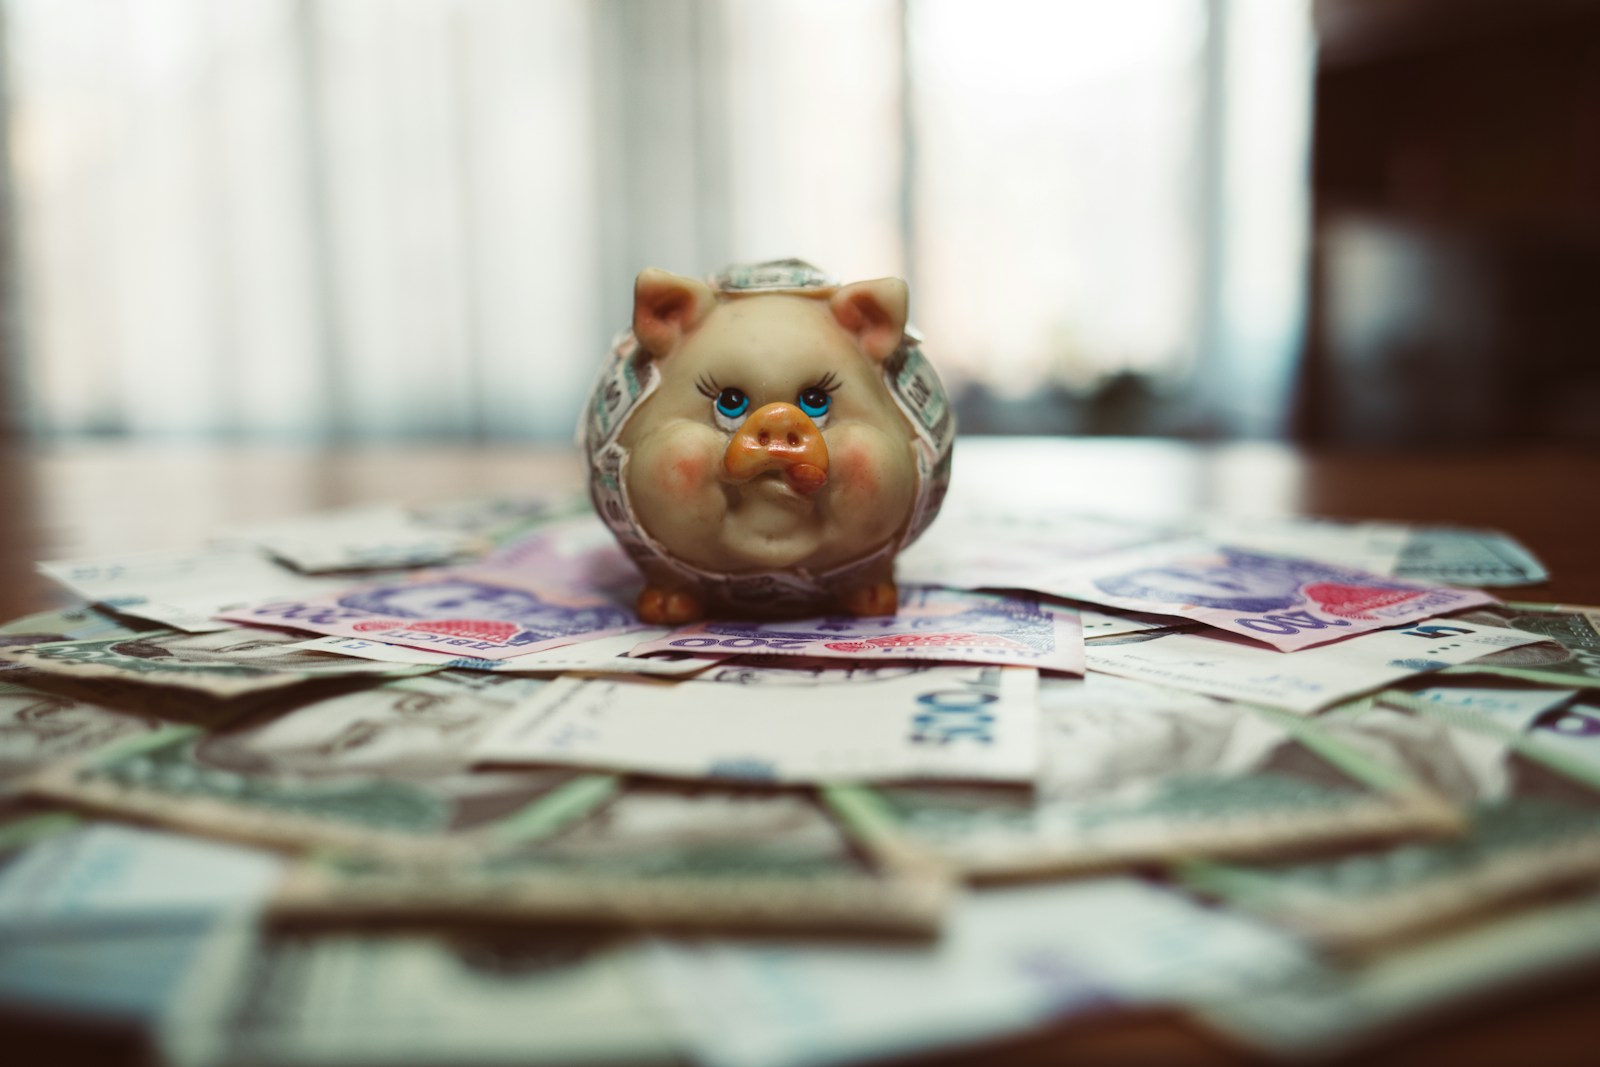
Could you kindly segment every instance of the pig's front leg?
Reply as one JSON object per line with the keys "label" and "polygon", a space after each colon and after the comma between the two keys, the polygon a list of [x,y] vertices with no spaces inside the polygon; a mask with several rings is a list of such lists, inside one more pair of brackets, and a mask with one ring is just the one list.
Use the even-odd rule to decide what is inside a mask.
{"label": "pig's front leg", "polygon": [[704,599],[698,590],[686,588],[672,581],[670,576],[649,573],[647,569],[647,584],[637,597],[636,610],[641,621],[651,625],[664,626],[677,626],[696,621],[706,616]]}
{"label": "pig's front leg", "polygon": [[840,609],[847,614],[858,616],[892,616],[898,612],[898,592],[893,577],[893,560],[888,560],[857,578],[849,584],[836,592],[835,599]]}

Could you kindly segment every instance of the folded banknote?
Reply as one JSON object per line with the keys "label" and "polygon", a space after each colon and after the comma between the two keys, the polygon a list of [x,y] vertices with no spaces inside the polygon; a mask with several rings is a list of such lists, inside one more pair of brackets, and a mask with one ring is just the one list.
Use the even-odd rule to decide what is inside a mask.
{"label": "folded banknote", "polygon": [[1284,849],[1435,836],[1458,831],[1460,820],[1447,798],[1299,717],[1093,673],[1082,681],[1046,679],[1042,686],[1041,766],[1032,792],[923,784],[830,787],[837,803],[849,797],[885,831],[939,856],[974,878],[993,879],[1136,866],[1176,857],[1269,855]]}
{"label": "folded banknote", "polygon": [[1085,649],[1089,669],[1201,693],[1305,713],[1309,713],[1413,675],[1435,671],[1497,652],[1539,642],[1542,637],[1497,626],[1451,618],[1359,635],[1342,641],[1286,655],[1227,634],[1165,633],[1136,634],[1093,641]]}
{"label": "folded banknote", "polygon": [[1467,811],[1465,830],[1457,839],[1391,845],[1312,861],[1282,861],[1251,865],[1195,865],[1186,871],[1189,884],[1291,927],[1324,947],[1349,955],[1370,955],[1541,895],[1600,881],[1600,707],[1564,706],[1563,694],[1535,690],[1519,701],[1508,694],[1491,706],[1482,692],[1448,701],[1434,689],[1423,694],[1385,693],[1376,705],[1337,710],[1322,719],[1341,734],[1362,727],[1411,737],[1411,744],[1396,746],[1436,787],[1452,791]]}
{"label": "folded banknote", "polygon": [[481,851],[544,833],[606,798],[615,787],[611,778],[558,771],[485,774],[453,769],[463,754],[430,752],[475,713],[457,697],[420,716],[415,713],[416,693],[392,692],[350,714],[332,714],[326,705],[304,708],[289,717],[307,725],[285,727],[276,715],[246,721],[241,730],[214,732],[186,726],[172,726],[118,741],[81,758],[51,765],[21,783],[22,791],[116,817],[130,817],[210,836],[296,850],[323,847],[383,855],[421,856]]}
{"label": "folded banknote", "polygon": [[811,793],[725,786],[634,782],[619,789],[603,803],[548,833],[478,857],[405,864],[325,858],[298,866],[279,889],[272,907],[278,916],[304,923],[418,919],[513,923],[534,920],[742,930],[925,934],[935,933],[951,895],[949,875],[922,855],[892,844],[882,847],[870,830],[857,830],[847,811],[831,811]]}
{"label": "folded banknote", "polygon": [[1311,560],[1206,543],[1174,542],[1068,563],[1041,577],[1031,588],[1116,609],[1171,615],[1264,643],[1283,651],[1294,651],[1494,602],[1488,594],[1391,578]]}

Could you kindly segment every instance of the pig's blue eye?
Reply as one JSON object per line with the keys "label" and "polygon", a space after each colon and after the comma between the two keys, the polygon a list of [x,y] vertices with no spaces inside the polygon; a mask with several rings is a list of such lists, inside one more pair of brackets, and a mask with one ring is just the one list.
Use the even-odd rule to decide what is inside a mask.
{"label": "pig's blue eye", "polygon": [[749,408],[750,401],[748,396],[740,389],[733,387],[722,388],[715,398],[715,406],[718,413],[727,418],[734,419],[743,416]]}
{"label": "pig's blue eye", "polygon": [[831,405],[831,397],[828,392],[821,388],[814,386],[801,391],[797,398],[797,403],[801,411],[811,418],[816,419],[821,417],[827,413]]}

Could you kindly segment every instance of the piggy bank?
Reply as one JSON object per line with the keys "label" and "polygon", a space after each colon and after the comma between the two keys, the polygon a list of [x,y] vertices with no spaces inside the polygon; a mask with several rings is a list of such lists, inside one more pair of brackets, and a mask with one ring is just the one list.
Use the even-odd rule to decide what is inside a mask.
{"label": "piggy bank", "polygon": [[594,388],[580,431],[597,511],[646,577],[636,608],[644,622],[675,625],[712,613],[762,616],[816,613],[893,614],[898,606],[892,570],[896,553],[921,533],[939,510],[949,478],[954,421],[941,381],[921,354],[918,336],[907,324],[907,286],[893,277],[844,285],[801,260],[730,267],[704,281],[647,268],[636,279],[632,329],[619,336]]}

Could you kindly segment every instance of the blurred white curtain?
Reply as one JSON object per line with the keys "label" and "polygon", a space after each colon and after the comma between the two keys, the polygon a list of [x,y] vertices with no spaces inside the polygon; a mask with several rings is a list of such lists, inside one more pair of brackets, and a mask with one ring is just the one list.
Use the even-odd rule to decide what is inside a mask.
{"label": "blurred white curtain", "polygon": [[571,433],[575,396],[588,382],[607,331],[599,319],[601,178],[595,119],[596,6],[577,0],[228,0],[12,0],[8,4],[12,137],[28,362],[35,423],[48,431],[351,437],[486,435],[561,438]]}
{"label": "blurred white curtain", "polygon": [[911,276],[914,314],[950,377],[1017,394],[1047,383],[1081,389],[1124,369],[1190,388],[1225,427],[1267,431],[1298,335],[1309,48],[1306,0],[1131,0],[1127,3],[903,0],[3,0],[20,303],[30,421],[40,432],[349,439],[448,436],[564,440],[609,336],[627,323],[633,273],[646,264],[696,274],[735,260],[801,255],[845,277]]}

